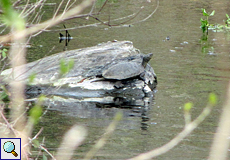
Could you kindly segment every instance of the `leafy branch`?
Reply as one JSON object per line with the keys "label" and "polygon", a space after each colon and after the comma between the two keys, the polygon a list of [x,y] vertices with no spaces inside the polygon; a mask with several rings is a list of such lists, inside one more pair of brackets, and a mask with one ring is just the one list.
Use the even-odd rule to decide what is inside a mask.
{"label": "leafy branch", "polygon": [[209,20],[208,20],[210,16],[214,16],[215,12],[215,11],[214,9],[211,13],[207,13],[205,9],[202,9],[203,15],[204,17],[205,15],[206,19],[201,18],[200,20],[201,22],[201,28],[204,34],[206,30],[207,35],[208,33],[208,29],[210,25]]}

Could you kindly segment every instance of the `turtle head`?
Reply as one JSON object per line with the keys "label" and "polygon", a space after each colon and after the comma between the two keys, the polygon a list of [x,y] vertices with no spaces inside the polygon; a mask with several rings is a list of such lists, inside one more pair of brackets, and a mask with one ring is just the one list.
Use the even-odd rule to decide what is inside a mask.
{"label": "turtle head", "polygon": [[142,66],[145,68],[150,59],[152,58],[153,54],[154,53],[150,53],[148,54],[143,56]]}

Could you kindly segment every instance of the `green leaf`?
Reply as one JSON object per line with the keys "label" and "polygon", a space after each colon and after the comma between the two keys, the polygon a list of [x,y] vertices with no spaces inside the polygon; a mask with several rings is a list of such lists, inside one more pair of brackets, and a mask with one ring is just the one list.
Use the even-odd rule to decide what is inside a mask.
{"label": "green leaf", "polygon": [[200,21],[201,22],[205,21],[201,18]]}
{"label": "green leaf", "polygon": [[43,160],[48,160],[47,156],[43,153]]}
{"label": "green leaf", "polygon": [[194,105],[190,102],[189,102],[185,104],[184,107],[184,111],[189,112],[193,106]]}
{"label": "green leaf", "polygon": [[66,74],[67,73],[67,69],[66,64],[63,58],[62,60],[61,58],[60,63],[60,71],[61,75]]}
{"label": "green leaf", "polygon": [[3,10],[5,11],[6,10],[10,10],[11,9],[11,5],[10,0],[1,0],[0,2],[1,2]]}
{"label": "green leaf", "polygon": [[3,59],[2,59],[3,61],[6,57],[7,55],[6,51],[7,53],[8,50],[4,48],[4,49],[1,50],[0,48],[0,52]]}
{"label": "green leaf", "polygon": [[2,100],[4,102],[9,102],[10,100],[8,94],[7,95],[6,91],[3,91],[0,95],[0,100]]}
{"label": "green leaf", "polygon": [[32,122],[36,124],[37,123],[39,119],[42,114],[42,107],[37,105],[36,105],[31,109],[30,110],[29,112],[30,118],[34,121]]}
{"label": "green leaf", "polygon": [[39,98],[39,103],[41,103],[45,101],[46,96],[45,95],[41,95]]}
{"label": "green leaf", "polygon": [[32,83],[36,77],[36,73],[32,73],[28,78],[29,78],[29,83]]}
{"label": "green leaf", "polygon": [[2,51],[2,56],[4,60],[6,57],[6,52]]}
{"label": "green leaf", "polygon": [[229,19],[229,15],[227,13],[226,15],[227,19]]}
{"label": "green leaf", "polygon": [[215,14],[215,10],[213,10],[211,14],[208,16],[213,16]]}
{"label": "green leaf", "polygon": [[63,59],[61,59],[60,62],[60,74],[63,75],[68,73],[74,66],[74,60],[72,59],[68,61],[70,62],[67,62]]}
{"label": "green leaf", "polygon": [[205,11],[207,10],[203,9],[202,10],[204,16],[209,16],[209,14]]}
{"label": "green leaf", "polygon": [[208,21],[201,18],[200,20],[201,22],[202,27],[203,26],[207,26],[208,25]]}
{"label": "green leaf", "polygon": [[70,71],[74,66],[74,60],[72,59],[70,60],[68,66]]}
{"label": "green leaf", "polygon": [[216,94],[212,93],[210,93],[209,96],[209,103],[213,105],[216,105],[217,101],[217,97]]}
{"label": "green leaf", "polygon": [[2,7],[3,13],[1,17],[2,21],[7,25],[17,29],[17,30],[21,30],[25,29],[25,23],[24,19],[19,16],[19,15],[11,6],[10,0],[0,0]]}
{"label": "green leaf", "polygon": [[36,139],[35,138],[32,142],[35,148],[39,148],[40,144],[38,140]]}

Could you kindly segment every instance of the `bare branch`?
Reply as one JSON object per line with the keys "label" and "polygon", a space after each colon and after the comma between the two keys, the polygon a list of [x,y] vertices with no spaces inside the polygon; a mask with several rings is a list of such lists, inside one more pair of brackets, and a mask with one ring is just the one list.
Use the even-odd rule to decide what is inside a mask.
{"label": "bare branch", "polygon": [[[84,0],[81,4],[73,8],[68,11],[63,15],[60,15],[53,19],[48,20],[42,23],[29,28],[25,29],[21,31],[18,31],[14,33],[14,38],[17,39],[21,39],[21,38],[29,36],[29,35],[53,26],[63,21],[63,19],[65,19],[69,17],[71,17],[82,12],[83,10],[91,5],[94,0]],[[12,40],[12,33],[11,33],[7,35],[5,35],[0,37],[0,42],[8,42]]]}
{"label": "bare branch", "polygon": [[89,152],[85,155],[84,160],[89,160],[93,158],[93,157],[96,153],[97,152],[104,146],[106,142],[109,137],[114,131],[118,123],[121,119],[123,115],[122,114],[121,112],[118,112],[115,116],[113,120],[110,124],[106,129],[105,133],[103,135],[97,142]]}
{"label": "bare branch", "polygon": [[132,25],[135,24],[143,22],[150,18],[157,10],[159,6],[159,0],[157,0],[157,5],[154,11],[149,15],[145,18],[140,21],[132,23],[131,22]]}
{"label": "bare branch", "polygon": [[98,12],[99,14],[107,3],[108,1],[108,0],[106,0]]}
{"label": "bare branch", "polygon": [[195,120],[190,123],[186,125],[182,132],[181,132],[174,138],[166,144],[161,147],[158,148],[145,153],[143,153],[137,156],[130,159],[128,160],[144,160],[151,159],[158,156],[163,154],[175,147],[177,145],[197,127],[210,113],[213,107],[213,104],[209,103],[208,104],[205,108],[204,108],[202,112]]}
{"label": "bare branch", "polygon": [[[3,119],[7,125],[7,127],[14,133],[15,137],[16,135],[14,128],[12,126],[5,117],[4,114],[3,114],[1,109],[0,114]],[[1,106],[2,109],[3,107]]]}
{"label": "bare branch", "polygon": [[[53,20],[55,18],[62,5],[64,1],[65,0],[62,0],[59,4],[59,5],[54,15],[53,16]],[[62,15],[63,15],[63,14],[62,13]]]}
{"label": "bare branch", "polygon": [[223,109],[218,127],[217,131],[215,135],[213,143],[211,148],[209,160],[226,160],[228,156],[229,143],[230,129],[230,108],[230,82],[229,80],[228,88],[226,96],[226,101],[223,107]]}

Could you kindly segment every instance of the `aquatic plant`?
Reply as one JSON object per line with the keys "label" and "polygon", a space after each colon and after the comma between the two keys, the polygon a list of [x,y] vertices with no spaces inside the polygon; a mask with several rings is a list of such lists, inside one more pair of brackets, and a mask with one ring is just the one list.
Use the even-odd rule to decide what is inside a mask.
{"label": "aquatic plant", "polygon": [[230,25],[229,27],[230,22],[230,18],[228,14],[226,14],[226,20],[224,20],[225,24],[211,23],[209,22],[209,18],[210,16],[214,16],[215,12],[215,10],[210,13],[207,13],[205,9],[202,9],[202,11],[203,15],[207,18],[205,19],[201,18],[200,20],[201,24],[201,26],[200,26],[203,32],[203,33],[207,33],[205,34],[207,40],[208,30],[212,30],[216,32],[218,32],[229,31],[230,29]]}
{"label": "aquatic plant", "polygon": [[227,18],[225,21],[226,26],[229,26],[230,22],[230,18],[228,14],[226,14],[226,18]]}
{"label": "aquatic plant", "polygon": [[202,8],[202,11],[203,15],[207,18],[205,19],[201,18],[200,20],[201,24],[201,28],[204,34],[206,32],[208,35],[208,29],[210,25],[209,21],[209,17],[214,15],[215,14],[215,10],[214,9],[211,13],[207,13],[205,9]]}

